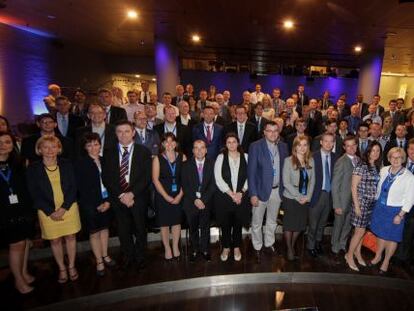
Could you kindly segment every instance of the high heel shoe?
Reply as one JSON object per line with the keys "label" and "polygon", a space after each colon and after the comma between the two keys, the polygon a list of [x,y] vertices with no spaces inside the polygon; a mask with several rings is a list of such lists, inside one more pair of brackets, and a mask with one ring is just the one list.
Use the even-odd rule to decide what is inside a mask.
{"label": "high heel shoe", "polygon": [[[63,284],[67,283],[68,279],[68,277],[67,270],[65,269],[61,269],[63,270],[59,270],[59,275],[58,282],[59,284]],[[61,276],[64,275],[63,277]]]}
{"label": "high heel shoe", "polygon": [[220,256],[221,261],[225,262],[229,259],[228,258],[230,251],[224,250],[223,250]]}
{"label": "high heel shoe", "polygon": [[367,267],[367,263],[362,259],[357,258],[357,261],[359,265],[363,267]]}
{"label": "high heel shoe", "polygon": [[[99,277],[103,277],[105,274],[105,267],[104,262],[100,262],[96,264],[97,267],[96,271],[96,275]],[[103,266],[104,268],[100,270],[98,268],[99,266]]]}
{"label": "high heel shoe", "polygon": [[345,253],[344,258],[349,268],[354,271],[358,272],[360,271],[358,267],[355,265],[351,265],[348,260],[347,256]]}
{"label": "high heel shoe", "polygon": [[238,252],[234,251],[234,260],[237,262],[241,261],[242,257],[240,250]]}

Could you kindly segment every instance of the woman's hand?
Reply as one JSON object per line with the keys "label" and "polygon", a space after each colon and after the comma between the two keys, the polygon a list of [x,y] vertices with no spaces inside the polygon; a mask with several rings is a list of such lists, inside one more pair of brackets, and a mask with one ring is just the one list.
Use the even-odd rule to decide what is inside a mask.
{"label": "woman's hand", "polygon": [[177,196],[173,198],[173,200],[169,203],[175,205],[179,204],[181,200],[181,196],[179,195],[177,195]]}
{"label": "woman's hand", "polygon": [[63,215],[64,215],[66,211],[64,208],[60,208],[58,209],[50,215],[50,218],[55,221],[63,221]]}
{"label": "woman's hand", "polygon": [[298,202],[302,205],[306,204],[308,201],[308,199],[306,198],[300,198]]}
{"label": "woman's hand", "polygon": [[109,209],[110,208],[110,204],[109,202],[105,202],[103,203],[97,207],[97,210],[102,213],[103,213]]}
{"label": "woman's hand", "polygon": [[396,215],[393,220],[393,222],[395,225],[399,225],[401,223],[402,219],[403,218],[399,215]]}

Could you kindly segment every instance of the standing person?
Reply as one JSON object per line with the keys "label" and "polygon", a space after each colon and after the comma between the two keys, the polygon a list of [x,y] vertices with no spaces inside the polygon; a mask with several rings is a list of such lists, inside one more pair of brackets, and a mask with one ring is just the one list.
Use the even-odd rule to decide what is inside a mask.
{"label": "standing person", "polygon": [[95,133],[86,133],[83,138],[83,147],[88,154],[75,163],[75,175],[78,188],[78,194],[81,216],[88,232],[91,248],[96,260],[96,272],[98,276],[105,276],[105,266],[114,267],[115,263],[108,254],[109,227],[112,218],[112,214],[110,210],[111,204],[110,204],[108,191],[102,182],[102,157],[100,157],[101,143],[99,134]]}
{"label": "standing person", "polygon": [[217,219],[222,229],[223,237],[223,249],[220,257],[222,261],[227,261],[232,247],[235,261],[240,261],[242,257],[240,249],[242,241],[242,227],[250,222],[250,207],[248,194],[247,173],[247,154],[244,153],[239,143],[238,137],[233,133],[228,133],[225,138],[225,146],[223,151],[218,157],[215,164],[214,172],[217,188],[215,199],[215,209]]}
{"label": "standing person", "polygon": [[[264,138],[252,143],[249,149],[248,176],[248,183],[250,199],[252,206],[252,241],[256,254],[257,260],[260,261],[261,251],[263,244],[268,252],[275,253],[274,245],[275,241],[276,222],[281,202],[281,196],[283,192],[283,182],[282,175],[284,159],[288,156],[287,145],[279,140],[279,134],[280,129],[275,122],[270,121],[266,124],[264,132]],[[264,233],[264,244],[263,241],[263,218],[266,211],[266,229]]]}
{"label": "standing person", "polygon": [[310,149],[309,138],[306,136],[298,136],[293,140],[292,155],[285,159],[283,169],[283,180],[284,190],[283,195],[284,221],[283,225],[285,242],[287,246],[287,258],[290,262],[295,259],[295,244],[300,233],[306,230],[308,215],[309,204],[311,200],[315,184],[315,180],[314,163]]}
{"label": "standing person", "polygon": [[9,248],[9,266],[14,278],[15,288],[22,294],[30,293],[34,289],[30,284],[34,281],[34,277],[28,272],[27,265],[29,246],[28,240],[34,236],[34,225],[31,204],[25,178],[25,168],[23,163],[18,157],[13,145],[13,138],[11,134],[6,132],[0,132],[0,232],[0,246],[7,245]]}
{"label": "standing person", "polygon": [[[182,210],[182,202],[183,192],[181,184],[181,180],[182,164],[186,159],[185,155],[177,152],[177,139],[173,133],[165,133],[161,142],[160,154],[153,159],[152,172],[152,180],[156,190],[155,199],[155,204],[157,211],[158,224],[161,228],[161,236],[165,251],[164,258],[168,261],[174,258],[178,260],[180,256],[179,244],[181,232]],[[171,250],[170,241],[170,226],[173,241]]]}
{"label": "standing person", "polygon": [[150,151],[153,157],[159,153],[160,139],[158,133],[154,130],[146,127],[147,123],[147,118],[146,114],[142,111],[137,111],[134,116],[134,122],[136,134],[135,137],[135,141],[136,143],[146,147]]}
{"label": "standing person", "polygon": [[101,89],[99,90],[98,91],[98,95],[100,104],[104,107],[106,114],[106,122],[115,125],[118,121],[125,120],[127,119],[127,115],[125,109],[122,108],[115,105],[113,100],[113,96],[110,90],[106,89]]}
{"label": "standing person", "polygon": [[121,250],[124,256],[123,266],[126,268],[130,266],[135,262],[140,270],[145,267],[146,228],[145,223],[147,213],[148,191],[151,180],[151,153],[147,148],[133,142],[135,133],[134,126],[126,120],[117,123],[115,131],[117,136],[118,144],[112,148],[105,150],[102,174],[103,185],[107,188],[109,195],[109,200],[116,219]]}
{"label": "standing person", "polygon": [[414,203],[414,175],[402,165],[406,160],[406,154],[403,148],[395,147],[389,150],[387,157],[391,165],[381,169],[380,174],[380,180],[377,188],[376,199],[376,204],[372,214],[370,230],[377,236],[377,247],[375,257],[371,260],[370,265],[376,265],[380,263],[385,249],[385,255],[379,270],[379,274],[386,274],[389,267],[389,262],[396,250],[398,243],[402,241],[403,232],[405,221],[405,215],[409,213]]}
{"label": "standing person", "polygon": [[367,148],[365,152],[362,156],[362,162],[354,168],[353,172],[351,188],[352,194],[352,200],[351,223],[354,228],[354,232],[350,242],[348,250],[345,255],[345,259],[350,269],[356,271],[360,271],[354,260],[354,256],[355,256],[360,266],[367,266],[361,254],[361,249],[362,239],[365,233],[366,229],[370,222],[371,216],[375,203],[375,198],[377,186],[379,179],[379,171],[381,167],[382,157],[382,150],[379,142],[373,141]]}
{"label": "standing person", "polygon": [[209,255],[210,227],[210,217],[213,206],[213,198],[215,190],[214,169],[214,160],[206,158],[207,150],[205,142],[201,140],[196,140],[193,144],[193,157],[184,163],[181,176],[182,180],[182,187],[184,194],[183,203],[183,207],[189,226],[192,251],[190,255],[190,261],[194,263],[199,253],[205,256]]}
{"label": "standing person", "polygon": [[[54,136],[43,136],[37,142],[35,148],[38,155],[42,157],[42,160],[35,162],[29,166],[27,173],[27,178],[28,186],[33,202],[33,207],[37,210],[42,236],[43,239],[50,240],[52,252],[59,269],[59,273],[58,282],[62,284],[68,282],[68,274],[70,280],[74,281],[78,279],[78,273],[75,267],[76,251],[76,233],[80,231],[81,226],[78,206],[76,202],[76,181],[73,170],[73,167],[69,160],[63,159],[58,159],[58,155],[62,150],[62,146],[59,139]],[[65,266],[64,259],[63,240],[65,240],[67,254],[69,263],[68,268]]]}
{"label": "standing person", "polygon": [[351,218],[352,200],[351,190],[352,173],[355,167],[359,164],[360,160],[356,154],[357,150],[357,146],[356,139],[352,136],[348,136],[343,142],[345,154],[336,161],[333,174],[332,185],[332,191],[333,207],[335,214],[335,218],[333,228],[331,241],[332,247],[331,249],[334,254],[339,256],[340,251],[346,251],[346,246],[351,227],[350,216]]}

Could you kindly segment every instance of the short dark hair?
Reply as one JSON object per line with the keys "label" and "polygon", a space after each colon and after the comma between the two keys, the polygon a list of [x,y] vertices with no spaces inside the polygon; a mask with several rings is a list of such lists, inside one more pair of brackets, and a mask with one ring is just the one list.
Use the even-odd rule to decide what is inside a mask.
{"label": "short dark hair", "polygon": [[134,130],[134,126],[131,122],[126,119],[122,120],[120,120],[115,123],[115,128],[120,127],[118,126],[126,125],[130,126],[132,130]]}
{"label": "short dark hair", "polygon": [[361,127],[365,127],[369,129],[369,124],[365,122],[361,123],[360,123],[358,127],[358,131]]}
{"label": "short dark hair", "polygon": [[103,93],[108,93],[112,94],[110,90],[105,88],[100,88],[99,90],[98,88],[97,95],[99,96]]}
{"label": "short dark hair", "polygon": [[268,126],[277,126],[280,131],[278,124],[274,121],[272,120],[267,122],[266,123],[264,129],[265,130],[266,130]]}
{"label": "short dark hair", "polygon": [[92,132],[87,132],[83,135],[82,140],[82,146],[85,150],[86,144],[87,144],[94,141],[98,141],[100,145],[101,143],[101,139],[98,133]]}
{"label": "short dark hair", "polygon": [[56,121],[56,119],[52,114],[48,113],[42,113],[44,114],[40,114],[36,119],[36,122],[40,123],[42,120],[47,118],[52,119],[55,123]]}
{"label": "short dark hair", "polygon": [[332,118],[328,119],[325,123],[325,126],[328,126],[333,123],[337,124],[337,120],[336,120]]}
{"label": "short dark hair", "polygon": [[260,107],[264,108],[263,103],[261,102],[257,102],[254,107],[254,109],[255,109],[260,106]]}
{"label": "short dark hair", "polygon": [[65,95],[62,95],[58,96],[55,100],[55,102],[62,101],[69,101],[68,97],[64,96]]}
{"label": "short dark hair", "polygon": [[347,135],[343,140],[343,146],[345,146],[345,144],[347,141],[351,141],[351,140],[355,142],[356,144],[356,137],[353,135]]}

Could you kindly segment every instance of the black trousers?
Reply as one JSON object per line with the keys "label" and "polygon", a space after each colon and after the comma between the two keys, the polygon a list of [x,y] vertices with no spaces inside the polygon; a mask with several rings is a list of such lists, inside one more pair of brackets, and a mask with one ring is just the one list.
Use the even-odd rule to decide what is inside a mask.
{"label": "black trousers", "polygon": [[128,260],[133,260],[142,261],[145,256],[146,238],[147,240],[146,231],[146,227],[145,223],[146,219],[146,204],[136,204],[130,208],[120,203],[116,203],[113,207],[117,224],[118,235],[120,242],[120,247],[123,254]]}
{"label": "black trousers", "polygon": [[411,259],[411,255],[413,247],[414,241],[414,213],[410,212],[407,216],[407,218],[404,225],[403,235],[403,239],[402,240],[399,244],[394,256],[402,261],[406,261],[407,262]]}
{"label": "black trousers", "polygon": [[238,218],[236,214],[236,209],[234,208],[227,209],[223,218],[221,221],[222,231],[222,242],[223,248],[232,248],[230,247],[236,248],[241,246],[242,240],[242,225]]}
{"label": "black trousers", "polygon": [[184,209],[189,227],[191,246],[193,252],[209,253],[210,229],[210,212],[209,208],[207,208],[200,210],[194,207]]}

